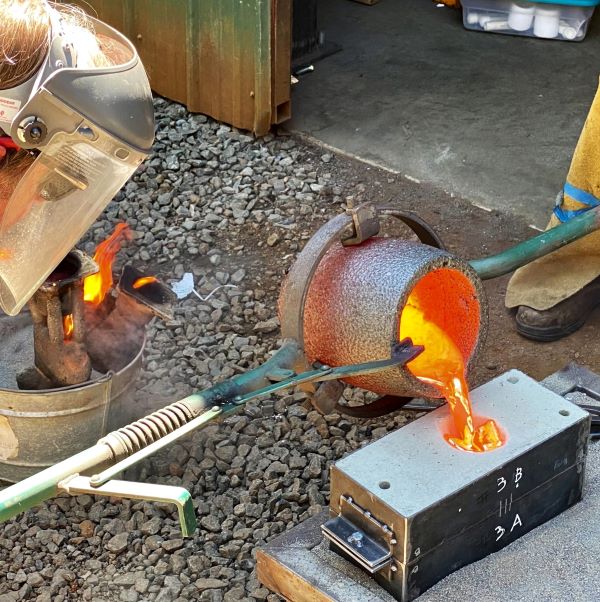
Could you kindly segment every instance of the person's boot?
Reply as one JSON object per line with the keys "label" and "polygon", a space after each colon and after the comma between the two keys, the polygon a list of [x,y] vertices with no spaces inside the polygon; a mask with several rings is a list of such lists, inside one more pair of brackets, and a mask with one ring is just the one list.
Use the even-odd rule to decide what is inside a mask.
{"label": "person's boot", "polygon": [[533,340],[546,342],[557,340],[573,333],[582,326],[593,311],[600,303],[600,277],[594,280],[569,298],[546,310],[537,310],[527,306],[519,306],[515,316],[516,325],[518,333],[525,337]]}

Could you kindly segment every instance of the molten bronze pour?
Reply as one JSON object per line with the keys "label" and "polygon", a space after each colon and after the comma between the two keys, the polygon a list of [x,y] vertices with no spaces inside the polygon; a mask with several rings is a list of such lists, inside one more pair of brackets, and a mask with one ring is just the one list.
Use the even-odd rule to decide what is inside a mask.
{"label": "molten bronze pour", "polygon": [[503,437],[494,420],[483,419],[474,416],[466,376],[465,360],[451,337],[436,322],[436,307],[439,302],[438,298],[429,299],[428,294],[431,287],[429,280],[436,277],[436,272],[431,272],[419,281],[412,291],[400,317],[400,337],[409,336],[417,343],[424,346],[424,352],[408,364],[409,371],[422,381],[434,386],[448,402],[453,424],[446,427],[445,438],[453,447],[472,452],[484,452],[503,446]]}
{"label": "molten bronze pour", "polygon": [[[467,369],[480,343],[480,333],[486,322],[485,299],[480,283],[467,265],[443,251],[421,244],[379,237],[373,237],[359,245],[347,246],[335,242],[321,258],[312,276],[305,301],[303,319],[304,348],[309,359],[333,366],[369,361],[385,356],[395,342],[408,337],[425,351],[406,365],[368,375],[349,378],[344,381],[384,396],[397,398],[396,409],[412,397],[443,397],[448,401],[453,420],[444,433],[447,441],[456,448],[473,452],[489,451],[503,445],[502,433],[494,421],[473,415],[467,387]],[[287,281],[288,289],[296,283]],[[287,316],[281,315],[283,326]]]}

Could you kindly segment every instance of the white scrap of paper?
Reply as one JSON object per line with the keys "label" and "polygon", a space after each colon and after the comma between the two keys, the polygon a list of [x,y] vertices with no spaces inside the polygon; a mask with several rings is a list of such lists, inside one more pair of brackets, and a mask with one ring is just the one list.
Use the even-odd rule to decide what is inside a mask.
{"label": "white scrap of paper", "polygon": [[172,289],[175,293],[178,299],[183,299],[189,296],[192,292],[202,301],[207,301],[219,290],[223,288],[238,288],[236,285],[226,284],[217,287],[204,297],[194,289],[194,279],[193,274],[188,272],[184,274],[183,278],[179,281],[174,282],[171,286]]}
{"label": "white scrap of paper", "polygon": [[179,299],[185,298],[191,294],[194,289],[194,281],[193,274],[188,272],[184,274],[183,278],[179,281],[174,282],[171,287]]}

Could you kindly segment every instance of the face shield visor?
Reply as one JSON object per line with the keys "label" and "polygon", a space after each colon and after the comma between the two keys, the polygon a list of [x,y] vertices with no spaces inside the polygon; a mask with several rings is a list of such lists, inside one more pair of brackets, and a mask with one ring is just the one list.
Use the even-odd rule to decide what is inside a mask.
{"label": "face shield visor", "polygon": [[154,120],[151,91],[145,71],[134,48],[126,38],[101,22],[92,19],[96,34],[119,60],[119,64],[100,68],[77,68],[76,50],[55,23],[47,59],[33,78],[19,87],[0,91],[0,103],[5,109],[0,116],[0,127],[23,149],[31,150],[37,155],[0,210],[0,309],[11,315],[18,313],[33,294],[76,243],[149,153],[154,135]]}

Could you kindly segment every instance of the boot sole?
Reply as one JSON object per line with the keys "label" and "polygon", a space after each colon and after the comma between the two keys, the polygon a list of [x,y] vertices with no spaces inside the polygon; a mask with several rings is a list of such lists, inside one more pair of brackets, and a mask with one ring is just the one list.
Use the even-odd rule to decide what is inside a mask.
{"label": "boot sole", "polygon": [[515,315],[516,328],[517,332],[524,337],[535,341],[544,342],[550,342],[558,340],[572,334],[581,328],[594,311],[600,306],[600,289],[597,284],[595,286],[588,288],[585,295],[592,298],[587,300],[588,305],[580,310],[581,314],[578,319],[562,327],[543,328],[532,326],[522,322]]}
{"label": "boot sole", "polygon": [[516,321],[516,329],[518,333],[528,339],[540,342],[550,342],[558,340],[572,334],[581,328],[585,323],[588,317],[589,316],[584,316],[583,318],[562,328],[542,329],[529,326]]}

